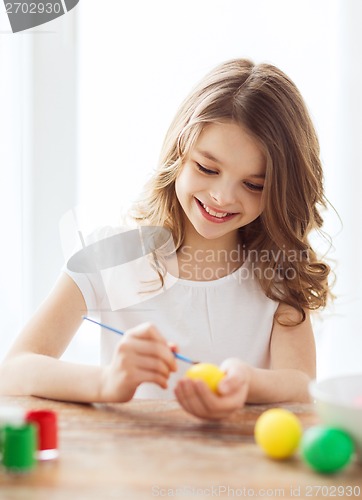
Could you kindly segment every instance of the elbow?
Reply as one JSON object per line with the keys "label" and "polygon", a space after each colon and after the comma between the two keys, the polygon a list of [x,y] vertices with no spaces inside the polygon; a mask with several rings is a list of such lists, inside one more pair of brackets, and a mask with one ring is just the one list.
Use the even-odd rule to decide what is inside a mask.
{"label": "elbow", "polygon": [[0,365],[0,396],[21,396],[26,395],[24,389],[26,384],[24,379],[23,372],[21,365],[21,361],[22,356],[14,356],[12,357],[7,357]]}
{"label": "elbow", "polygon": [[11,390],[11,379],[12,381],[11,372],[11,367],[9,371],[9,364],[11,364],[11,362],[7,360],[8,361],[3,361],[0,365],[0,396],[5,396],[14,395],[12,391]]}

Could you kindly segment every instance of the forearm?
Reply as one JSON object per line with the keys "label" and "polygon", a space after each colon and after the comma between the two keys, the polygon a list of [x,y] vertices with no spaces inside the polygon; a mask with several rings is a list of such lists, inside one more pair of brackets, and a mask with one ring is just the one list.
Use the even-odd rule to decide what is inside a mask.
{"label": "forearm", "polygon": [[306,373],[299,370],[291,369],[260,369],[251,367],[250,385],[247,400],[248,403],[260,404],[291,402],[298,402],[305,403],[310,402],[310,398],[308,390],[308,385],[311,379]]}
{"label": "forearm", "polygon": [[65,401],[82,402],[94,402],[99,400],[101,376],[102,367],[82,365],[66,362],[47,356],[31,353],[22,353],[8,359],[0,366],[0,394],[5,395],[13,395],[24,396],[29,395]]}

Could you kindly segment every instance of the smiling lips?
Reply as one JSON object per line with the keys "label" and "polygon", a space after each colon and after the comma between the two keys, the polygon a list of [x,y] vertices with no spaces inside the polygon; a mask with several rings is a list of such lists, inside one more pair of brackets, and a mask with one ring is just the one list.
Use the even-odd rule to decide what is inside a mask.
{"label": "smiling lips", "polygon": [[236,213],[220,212],[218,212],[212,209],[196,198],[195,198],[202,214],[206,219],[215,222],[225,222],[237,215]]}

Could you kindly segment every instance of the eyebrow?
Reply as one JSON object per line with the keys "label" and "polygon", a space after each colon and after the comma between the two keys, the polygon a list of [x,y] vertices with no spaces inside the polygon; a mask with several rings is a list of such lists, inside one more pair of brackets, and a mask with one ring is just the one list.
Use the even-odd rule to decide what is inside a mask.
{"label": "eyebrow", "polygon": [[265,174],[255,174],[248,176],[252,178],[265,179],[266,175],[265,177]]}
{"label": "eyebrow", "polygon": [[[206,151],[200,150],[196,150],[196,152],[215,163],[221,164],[222,162],[220,161],[210,153]],[[253,174],[248,177],[259,179],[265,179],[265,174]]]}
{"label": "eyebrow", "polygon": [[222,163],[210,153],[206,151],[200,150],[196,150],[196,152],[200,154],[206,158],[216,163],[220,163],[218,164]]}

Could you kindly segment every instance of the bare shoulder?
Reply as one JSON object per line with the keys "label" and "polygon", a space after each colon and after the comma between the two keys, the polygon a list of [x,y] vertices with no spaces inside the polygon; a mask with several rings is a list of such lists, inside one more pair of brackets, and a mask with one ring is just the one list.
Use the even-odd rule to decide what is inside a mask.
{"label": "bare shoulder", "polygon": [[64,272],[59,278],[50,293],[24,327],[16,340],[7,357],[9,357],[25,352],[32,352],[57,357],[61,356],[74,334],[81,324],[83,314],[85,314],[86,308],[85,302],[83,296],[75,282]]}

